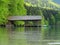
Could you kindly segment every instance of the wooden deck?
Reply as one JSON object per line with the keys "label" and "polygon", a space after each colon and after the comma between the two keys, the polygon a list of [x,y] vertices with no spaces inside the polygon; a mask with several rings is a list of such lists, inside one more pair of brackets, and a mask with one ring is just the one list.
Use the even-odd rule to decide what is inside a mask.
{"label": "wooden deck", "polygon": [[11,16],[7,19],[11,21],[22,20],[41,20],[43,18],[40,16]]}
{"label": "wooden deck", "polygon": [[[25,22],[25,26],[29,26],[31,25],[28,25],[27,21],[33,21],[34,23],[35,24],[31,26],[40,26],[39,25],[39,23],[41,27],[40,21],[41,23],[42,16],[11,16],[9,17],[8,18],[9,22],[6,24],[9,25],[13,25],[12,22],[17,21],[24,21]],[[8,27],[9,26],[7,26],[7,27]]]}

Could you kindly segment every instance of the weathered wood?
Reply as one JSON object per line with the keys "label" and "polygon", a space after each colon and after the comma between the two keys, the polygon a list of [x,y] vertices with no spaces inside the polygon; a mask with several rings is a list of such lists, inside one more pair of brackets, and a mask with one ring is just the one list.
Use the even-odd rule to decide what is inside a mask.
{"label": "weathered wood", "polygon": [[[7,26],[10,26],[8,25],[13,26],[12,22],[17,21],[25,21],[25,26],[39,26],[39,24],[36,23],[40,23],[39,22],[42,18],[42,16],[10,16],[9,18],[8,16],[9,23],[8,21]],[[27,21],[33,21],[34,23],[34,25],[28,25]],[[41,26],[42,25],[40,25],[40,26]]]}
{"label": "weathered wood", "polygon": [[41,20],[43,18],[40,16],[12,16],[8,17],[8,20],[13,21],[16,20],[14,21],[19,20]]}

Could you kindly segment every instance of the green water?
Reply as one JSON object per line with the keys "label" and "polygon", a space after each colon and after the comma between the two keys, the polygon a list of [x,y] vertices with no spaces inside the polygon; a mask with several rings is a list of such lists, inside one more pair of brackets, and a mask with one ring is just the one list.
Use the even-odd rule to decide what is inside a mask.
{"label": "green water", "polygon": [[[59,26],[52,26],[54,27],[48,26],[50,27],[18,27],[10,28],[0,27],[0,45],[53,45],[48,43],[55,42],[60,42],[60,30]],[[55,45],[57,45],[56,43]],[[60,44],[59,43],[59,45],[60,45]]]}

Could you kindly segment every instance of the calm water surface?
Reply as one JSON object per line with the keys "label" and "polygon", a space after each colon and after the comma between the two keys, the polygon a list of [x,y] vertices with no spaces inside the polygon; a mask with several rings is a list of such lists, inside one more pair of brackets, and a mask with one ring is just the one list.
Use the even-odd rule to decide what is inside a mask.
{"label": "calm water surface", "polygon": [[57,27],[53,26],[54,27],[48,26],[50,27],[18,27],[10,28],[0,27],[0,45],[60,45],[60,44],[51,44],[54,43],[60,43],[60,29],[58,25]]}

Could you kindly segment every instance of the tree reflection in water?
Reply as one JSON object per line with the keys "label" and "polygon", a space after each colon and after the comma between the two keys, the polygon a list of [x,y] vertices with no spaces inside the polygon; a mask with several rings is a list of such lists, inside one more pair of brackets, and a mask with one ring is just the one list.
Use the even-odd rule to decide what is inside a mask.
{"label": "tree reflection in water", "polygon": [[52,26],[54,27],[48,26],[50,27],[16,27],[9,29],[11,28],[8,29],[4,27],[0,27],[0,45],[48,45],[48,43],[53,42],[60,42],[60,29],[58,25],[58,27]]}

